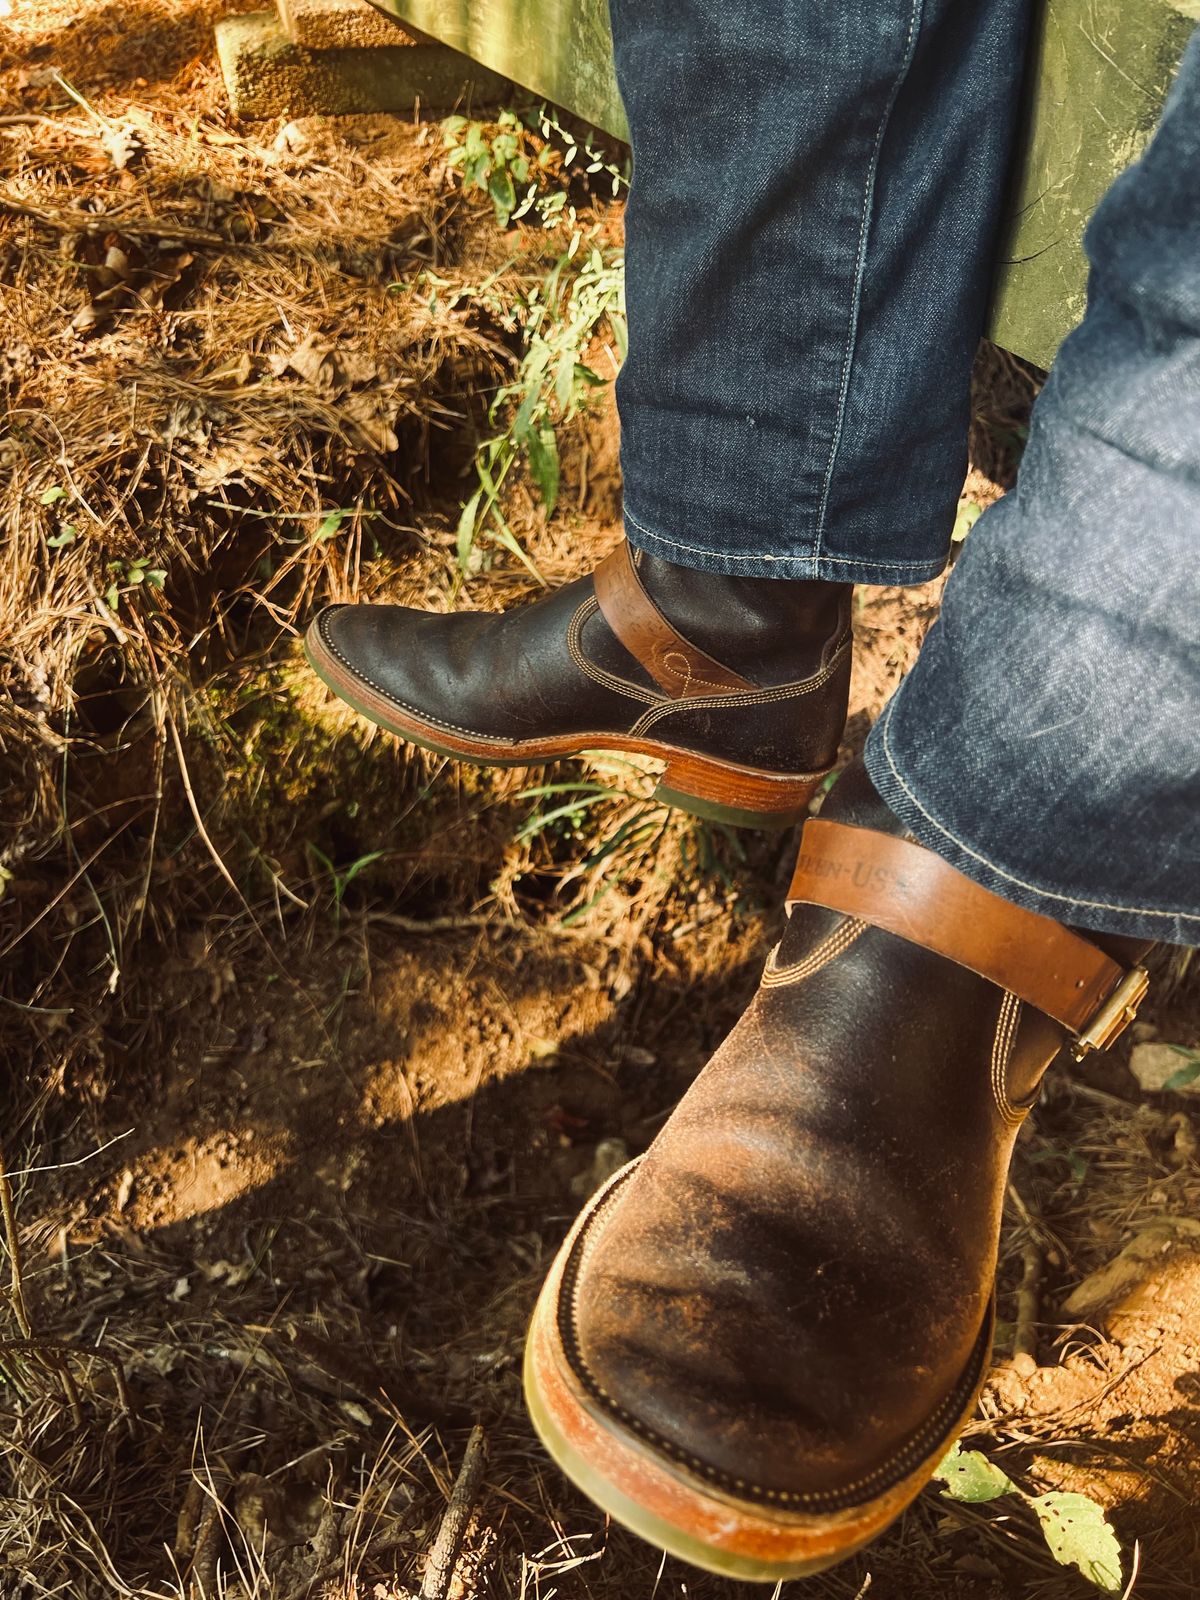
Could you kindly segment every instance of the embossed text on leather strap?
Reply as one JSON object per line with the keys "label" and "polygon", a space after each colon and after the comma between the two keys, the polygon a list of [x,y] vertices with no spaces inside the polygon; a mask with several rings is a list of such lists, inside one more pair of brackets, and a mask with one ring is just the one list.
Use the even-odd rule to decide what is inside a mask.
{"label": "embossed text on leather strap", "polygon": [[643,587],[635,569],[628,545],[623,543],[598,566],[594,575],[595,595],[604,618],[621,644],[649,673],[667,694],[677,699],[722,693],[753,690],[756,686],[724,666],[681,636],[660,612]]}
{"label": "embossed text on leather strap", "polygon": [[907,840],[818,818],[805,824],[789,900],[816,904],[860,919],[943,956],[987,978],[1075,1032],[1080,1032],[1126,976],[1124,969],[1094,945],[1054,920],[1021,908],[979,886],[931,852]]}

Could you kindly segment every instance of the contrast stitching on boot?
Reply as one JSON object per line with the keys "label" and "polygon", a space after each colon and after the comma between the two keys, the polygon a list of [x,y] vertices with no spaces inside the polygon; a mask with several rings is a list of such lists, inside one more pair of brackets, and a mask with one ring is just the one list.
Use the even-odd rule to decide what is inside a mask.
{"label": "contrast stitching on boot", "polygon": [[699,696],[684,700],[670,700],[645,713],[630,732],[640,734],[665,717],[681,712],[709,709],[755,708],[805,697],[819,690],[836,673],[851,642],[848,638],[846,643],[840,646],[827,666],[811,678],[786,685],[745,693],[729,693],[718,696]]}
{"label": "contrast stitching on boot", "polygon": [[781,987],[797,983],[812,976],[849,949],[869,925],[864,920],[847,918],[822,942],[804,958],[782,967],[775,964],[779,949],[778,944],[768,958],[761,982],[761,988]]}
{"label": "contrast stitching on boot", "polygon": [[986,1317],[963,1376],[930,1416],[889,1461],[840,1489],[828,1491],[789,1491],[765,1487],[716,1468],[666,1438],[629,1411],[606,1390],[586,1364],[575,1329],[574,1316],[579,1276],[596,1243],[593,1225],[638,1167],[633,1163],[600,1198],[590,1215],[584,1218],[564,1266],[560,1286],[556,1319],[562,1348],[572,1370],[589,1395],[627,1428],[662,1454],[721,1489],[752,1501],[785,1507],[831,1511],[852,1507],[877,1497],[909,1475],[930,1453],[965,1407],[978,1385],[990,1347],[991,1316]]}
{"label": "contrast stitching on boot", "polygon": [[991,1083],[994,1100],[1001,1117],[1012,1126],[1023,1122],[1030,1108],[1019,1108],[1011,1100],[1007,1091],[1007,1072],[1021,1012],[1021,1000],[1006,990],[1001,1005],[991,1055]]}
{"label": "contrast stitching on boot", "polygon": [[[396,709],[410,714],[424,724],[460,734],[495,746],[498,751],[505,751],[522,742],[482,733],[471,728],[445,721],[398,698],[371,677],[364,673],[344,655],[329,635],[324,614],[317,621],[318,632],[325,647],[355,679],[371,688]],[[649,704],[657,704],[660,697],[651,696],[640,687],[612,677],[605,685]],[[588,665],[575,648],[571,653],[579,666],[588,671]],[[571,649],[571,641],[568,635],[568,648]]]}
{"label": "contrast stitching on boot", "polygon": [[603,686],[652,706],[663,703],[663,695],[646,690],[641,686],[612,674],[590,662],[583,652],[581,640],[583,627],[600,609],[596,598],[592,596],[585,599],[577,609],[568,627],[566,639],[568,651],[577,667],[586,675]]}
{"label": "contrast stitching on boot", "polygon": [[435,726],[504,748],[513,742],[494,736],[480,733],[476,730],[442,720],[416,708],[401,700],[372,678],[365,674],[344,655],[328,634],[325,614],[317,622],[318,632],[327,649],[359,682],[366,684],[397,709],[410,713],[424,723]]}
{"label": "contrast stitching on boot", "polygon": [[[680,681],[685,692],[693,683],[719,692],[722,686],[718,683],[694,675],[686,656],[677,651],[671,651],[658,658],[658,665]],[[673,664],[677,660],[684,662],[682,668]]]}
{"label": "contrast stitching on boot", "polygon": [[913,0],[900,66],[883,109],[867,170],[842,370],[833,437],[816,520],[815,541],[819,552],[822,545],[834,472],[843,432],[850,382],[857,342],[859,310],[866,267],[867,249],[878,169],[884,138],[899,94],[912,65],[924,0]]}

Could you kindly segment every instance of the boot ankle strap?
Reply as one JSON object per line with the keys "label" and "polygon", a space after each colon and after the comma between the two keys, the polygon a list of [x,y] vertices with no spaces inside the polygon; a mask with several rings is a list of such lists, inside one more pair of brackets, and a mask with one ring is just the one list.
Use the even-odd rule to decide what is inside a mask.
{"label": "boot ankle strap", "polygon": [[1035,1007],[1070,1031],[1075,1058],[1109,1046],[1132,1020],[1148,986],[1148,975],[1143,967],[1124,968],[1085,938],[1050,918],[1021,908],[978,885],[931,852],[909,840],[831,821],[813,820],[806,823],[788,902],[814,904],[861,920],[966,967]]}
{"label": "boot ankle strap", "polygon": [[755,690],[755,686],[683,637],[661,613],[644,588],[633,563],[628,544],[623,542],[599,565],[593,576],[595,594],[603,617],[616,638],[672,699]]}

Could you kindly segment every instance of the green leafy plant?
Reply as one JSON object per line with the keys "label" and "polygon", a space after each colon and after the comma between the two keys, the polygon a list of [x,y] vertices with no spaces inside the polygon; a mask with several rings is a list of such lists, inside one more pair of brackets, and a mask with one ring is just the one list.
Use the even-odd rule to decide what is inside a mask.
{"label": "green leafy plant", "polygon": [[488,421],[497,431],[480,445],[474,462],[479,485],[463,507],[456,534],[459,563],[466,571],[478,534],[487,529],[529,565],[503,513],[503,491],[513,468],[523,460],[548,516],[552,515],[558,500],[560,471],[557,429],[572,420],[585,405],[589,392],[605,381],[583,357],[602,324],[610,331],[618,360],[623,360],[627,348],[622,257],[609,257],[595,244],[577,264],[581,236],[577,233],[543,284],[535,284],[522,300],[518,313],[525,347],[513,379],[498,388],[489,407]]}
{"label": "green leafy plant", "polygon": [[451,309],[464,302],[487,308],[520,337],[520,354],[514,376],[496,390],[487,413],[491,435],[478,446],[475,461],[477,486],[464,505],[458,525],[457,552],[461,569],[468,571],[480,534],[489,533],[539,576],[513,533],[503,512],[506,485],[515,467],[522,463],[548,517],[553,514],[561,488],[558,431],[585,407],[590,392],[605,382],[588,357],[601,334],[608,338],[614,371],[627,352],[623,255],[604,244],[598,227],[584,231],[566,186],[574,175],[604,183],[615,197],[627,181],[625,173],[587,142],[581,142],[543,109],[537,116],[536,132],[507,111],[490,125],[452,116],[441,125],[452,165],[461,172],[464,184],[489,192],[502,227],[527,218],[547,230],[566,229],[566,246],[545,275],[506,300],[500,288],[503,269],[479,285],[457,286],[428,272],[423,276],[432,288],[431,311],[445,292]]}
{"label": "green leafy plant", "polygon": [[[548,145],[537,151],[531,149],[529,132],[519,117],[510,111],[501,111],[494,123],[474,121],[460,115],[448,117],[441,125],[449,165],[460,172],[465,187],[483,190],[492,200],[498,225],[506,228],[516,213],[522,215],[531,207],[538,184],[530,185],[531,176],[538,168],[545,169],[558,161],[557,153]],[[518,196],[518,186],[527,191],[523,198]]]}
{"label": "green leafy plant", "polygon": [[944,1496],[968,1504],[986,1503],[1007,1495],[1017,1496],[1034,1512],[1051,1555],[1061,1566],[1073,1566],[1102,1593],[1117,1594],[1122,1590],[1121,1546],[1100,1505],[1084,1494],[1054,1491],[1039,1495],[1029,1494],[979,1451],[965,1450],[957,1443],[940,1464],[934,1476],[945,1483]]}
{"label": "green leafy plant", "polygon": [[1186,1087],[1200,1078],[1200,1052],[1183,1046],[1173,1045],[1172,1049],[1183,1058],[1184,1064],[1166,1079],[1162,1086],[1164,1091],[1175,1091]]}
{"label": "green leafy plant", "polygon": [[111,611],[117,611],[122,597],[134,592],[143,587],[150,590],[160,590],[164,587],[167,575],[165,569],[151,566],[151,556],[131,559],[119,558],[106,562],[106,568],[111,580],[104,596],[105,603]]}
{"label": "green leafy plant", "polygon": [[66,518],[63,513],[71,508],[69,492],[60,485],[55,485],[42,492],[39,498],[40,506],[47,508],[60,508],[55,512],[58,519],[56,531],[46,536],[45,543],[48,549],[57,550],[73,544],[78,537],[79,531],[78,524]]}
{"label": "green leafy plant", "polygon": [[309,842],[306,847],[309,854],[329,878],[332,892],[335,922],[339,922],[346,892],[356,877],[384,855],[383,851],[368,852],[340,870],[317,846]]}
{"label": "green leafy plant", "polygon": [[984,508],[975,500],[963,497],[959,502],[955,521],[951,536],[953,542],[963,542],[983,513]]}

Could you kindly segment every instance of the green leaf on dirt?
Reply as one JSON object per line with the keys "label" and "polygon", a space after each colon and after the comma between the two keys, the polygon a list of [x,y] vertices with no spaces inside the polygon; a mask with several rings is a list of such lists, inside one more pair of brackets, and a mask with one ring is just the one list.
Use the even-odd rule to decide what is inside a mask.
{"label": "green leaf on dirt", "polygon": [[1184,1059],[1185,1064],[1167,1078],[1162,1085],[1162,1091],[1174,1091],[1188,1086],[1200,1077],[1200,1053],[1181,1046],[1171,1046]]}
{"label": "green leaf on dirt", "polygon": [[66,497],[67,492],[62,486],[54,486],[43,492],[40,497],[40,504],[44,506],[52,506]]}
{"label": "green leaf on dirt", "polygon": [[46,544],[49,549],[59,549],[74,543],[78,535],[78,529],[76,525],[68,522],[61,525],[59,532],[52,536],[47,537]]}
{"label": "green leaf on dirt", "polygon": [[960,542],[965,539],[982,514],[984,508],[974,500],[965,499],[960,501],[952,535],[952,542]]}
{"label": "green leaf on dirt", "polygon": [[530,472],[544,504],[547,518],[553,514],[558,498],[560,478],[560,466],[556,438],[553,428],[544,424],[540,429],[531,430],[526,442]]}
{"label": "green leaf on dirt", "polygon": [[331,538],[337,534],[348,514],[345,509],[337,509],[330,512],[325,516],[314,534],[314,542],[322,542]]}
{"label": "green leaf on dirt", "polygon": [[475,492],[462,508],[457,530],[457,556],[460,567],[465,571],[474,544],[477,514],[485,490],[481,489]]}
{"label": "green leaf on dirt", "polygon": [[964,1450],[957,1443],[940,1464],[933,1476],[947,1483],[943,1495],[954,1500],[969,1503],[987,1502],[1009,1492],[1019,1492],[1015,1483],[999,1468],[994,1465],[980,1452]]}
{"label": "green leaf on dirt", "polygon": [[507,170],[494,170],[491,174],[488,186],[494,205],[498,224],[503,227],[507,225],[517,202],[515,189],[512,177]]}
{"label": "green leaf on dirt", "polygon": [[1104,1593],[1118,1593],[1122,1587],[1120,1544],[1101,1507],[1086,1495],[1066,1492],[1052,1492],[1030,1499],[1029,1503],[1037,1515],[1050,1552],[1060,1565],[1076,1567],[1088,1581]]}

